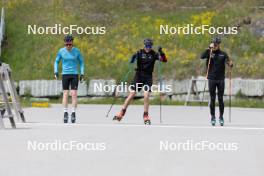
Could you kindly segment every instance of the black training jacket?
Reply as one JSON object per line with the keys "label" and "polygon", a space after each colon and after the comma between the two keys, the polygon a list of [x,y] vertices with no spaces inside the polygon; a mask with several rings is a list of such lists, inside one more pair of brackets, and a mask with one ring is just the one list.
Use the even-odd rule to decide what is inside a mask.
{"label": "black training jacket", "polygon": [[144,49],[140,49],[142,50],[137,51],[131,58],[130,62],[133,63],[136,61],[137,61],[137,66],[136,70],[138,74],[139,73],[145,75],[152,75],[153,69],[154,69],[155,61],[158,60],[159,60],[163,62],[167,62],[167,59],[165,54],[164,53],[160,54],[151,49],[151,51],[147,53]]}
{"label": "black training jacket", "polygon": [[[213,80],[224,80],[225,78],[225,66],[228,62],[229,64],[229,56],[224,52],[220,50],[217,50],[212,52],[212,57],[210,62],[208,75],[208,79]],[[207,59],[206,62],[206,69],[207,69],[210,56],[210,50],[208,49],[204,51],[201,56],[201,59]]]}

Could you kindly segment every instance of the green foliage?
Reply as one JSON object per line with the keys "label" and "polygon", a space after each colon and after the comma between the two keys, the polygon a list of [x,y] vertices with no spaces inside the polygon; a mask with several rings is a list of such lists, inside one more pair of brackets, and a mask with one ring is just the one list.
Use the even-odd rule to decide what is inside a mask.
{"label": "green foliage", "polygon": [[[95,78],[108,78],[121,79],[128,69],[128,61],[132,54],[142,47],[143,38],[152,37],[156,45],[162,45],[169,58],[169,64],[164,64],[163,73],[166,78],[172,78],[177,79],[190,78],[191,76],[204,74],[204,62],[199,60],[200,54],[207,46],[212,36],[208,35],[159,35],[159,24],[182,25],[193,23],[198,25],[205,24],[209,24],[213,26],[233,26],[240,20],[249,16],[254,20],[258,17],[263,16],[264,13],[250,8],[256,5],[261,1],[252,1],[248,2],[234,1],[228,2],[224,1],[208,0],[187,1],[179,0],[166,0],[162,1],[154,0],[141,1],[111,0],[107,1],[101,0],[94,1],[88,0],[78,0],[74,1],[62,0],[49,0],[45,1],[35,0],[10,0],[0,4],[6,8],[6,33],[7,39],[2,58],[5,62],[9,63],[14,71],[14,76],[16,80],[29,79],[53,79],[53,63],[58,49],[63,46],[63,35],[27,35],[27,24],[33,24],[44,26],[52,26],[55,24],[61,24],[65,26],[76,24],[80,26],[91,26],[95,25],[107,27],[107,34],[98,36],[86,35],[76,35],[75,46],[80,48],[85,58],[86,68],[86,76],[88,79]],[[234,72],[233,76],[259,78],[263,78],[264,74],[262,67],[264,63],[264,38],[258,38],[251,34],[249,28],[245,26],[238,35],[231,36],[223,40],[223,48],[231,57],[235,63]],[[182,9],[181,6],[192,6],[205,6],[209,7],[205,9]]]}

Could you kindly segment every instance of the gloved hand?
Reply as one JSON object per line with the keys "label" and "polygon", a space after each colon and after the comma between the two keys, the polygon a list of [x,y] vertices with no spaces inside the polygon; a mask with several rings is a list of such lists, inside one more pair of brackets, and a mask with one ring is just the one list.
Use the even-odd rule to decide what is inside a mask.
{"label": "gloved hand", "polygon": [[54,72],[54,78],[57,80],[59,77],[59,75],[57,71],[55,74]]}
{"label": "gloved hand", "polygon": [[84,75],[81,74],[80,77],[80,82],[82,83],[84,80]]}
{"label": "gloved hand", "polygon": [[162,51],[162,47],[160,46],[158,46],[158,51],[160,55],[163,55],[165,53]]}
{"label": "gloved hand", "polygon": [[209,45],[209,49],[213,49],[214,47],[214,43],[212,43]]}
{"label": "gloved hand", "polygon": [[229,65],[230,68],[233,68],[233,62],[231,60],[228,65]]}

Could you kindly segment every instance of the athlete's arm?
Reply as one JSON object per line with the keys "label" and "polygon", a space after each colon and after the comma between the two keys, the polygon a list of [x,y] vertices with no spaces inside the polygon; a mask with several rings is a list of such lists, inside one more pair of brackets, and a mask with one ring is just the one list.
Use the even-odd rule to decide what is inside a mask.
{"label": "athlete's arm", "polygon": [[233,62],[227,54],[225,53],[226,60],[226,64],[230,67],[232,68],[233,66]]}
{"label": "athlete's arm", "polygon": [[60,50],[57,54],[54,64],[54,72],[56,80],[58,77],[58,69],[61,58],[62,58],[61,55]]}
{"label": "athlete's arm", "polygon": [[210,49],[206,49],[201,55],[201,59],[209,59],[210,55]]}
{"label": "athlete's arm", "polygon": [[130,60],[131,65],[132,64],[135,63],[135,62],[138,58],[139,52],[135,52],[137,53],[133,54]]}
{"label": "athlete's arm", "polygon": [[80,52],[79,52],[78,56],[78,60],[80,65],[81,75],[84,75],[84,67],[85,67],[83,58]]}

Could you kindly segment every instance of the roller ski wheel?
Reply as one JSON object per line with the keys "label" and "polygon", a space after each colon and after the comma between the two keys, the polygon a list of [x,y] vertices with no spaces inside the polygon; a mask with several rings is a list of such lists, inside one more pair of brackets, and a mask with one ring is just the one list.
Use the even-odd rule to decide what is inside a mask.
{"label": "roller ski wheel", "polygon": [[75,112],[72,112],[71,117],[71,122],[74,123],[76,122],[76,116]]}
{"label": "roller ski wheel", "polygon": [[143,118],[144,120],[144,124],[147,125],[151,125],[150,117],[149,117],[147,112],[144,112]]}
{"label": "roller ski wheel", "polygon": [[151,121],[149,120],[144,120],[144,124],[147,125],[151,125]]}
{"label": "roller ski wheel", "polygon": [[216,125],[216,121],[215,117],[212,117],[211,120],[211,125],[214,126]]}
{"label": "roller ski wheel", "polygon": [[220,126],[224,126],[224,119],[220,117],[219,120]]}
{"label": "roller ski wheel", "polygon": [[68,123],[68,118],[69,118],[68,116],[68,112],[64,112],[64,118],[63,119],[64,123]]}
{"label": "roller ski wheel", "polygon": [[126,110],[124,109],[121,110],[121,111],[117,113],[118,114],[114,116],[113,120],[120,121],[122,120],[125,114]]}

